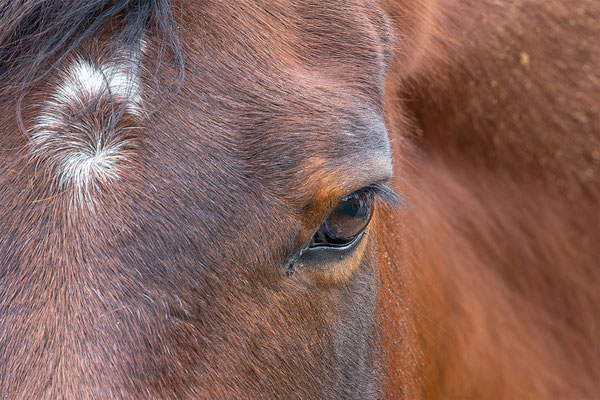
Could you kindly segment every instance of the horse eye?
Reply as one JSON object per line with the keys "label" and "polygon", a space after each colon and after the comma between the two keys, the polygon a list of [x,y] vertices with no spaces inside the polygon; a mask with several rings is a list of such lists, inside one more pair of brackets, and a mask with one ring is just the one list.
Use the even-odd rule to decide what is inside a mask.
{"label": "horse eye", "polygon": [[328,217],[313,237],[310,247],[328,246],[331,247],[343,247],[353,242],[366,228],[373,214],[374,205],[373,194],[367,190],[360,190],[346,197],[340,201],[334,210]]}

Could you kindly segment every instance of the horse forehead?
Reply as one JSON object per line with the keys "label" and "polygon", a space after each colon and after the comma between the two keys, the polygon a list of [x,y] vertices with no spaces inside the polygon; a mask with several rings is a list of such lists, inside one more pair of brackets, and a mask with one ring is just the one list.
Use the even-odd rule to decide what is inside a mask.
{"label": "horse forehead", "polygon": [[[101,43],[96,43],[77,57],[68,60],[53,88],[55,93],[42,110],[33,133],[35,153],[46,157],[56,171],[61,184],[74,182],[81,188],[78,193],[88,196],[91,183],[119,178],[129,168],[128,163],[140,149],[128,145],[143,139],[138,131],[131,139],[129,125],[116,130],[110,141],[100,140],[91,155],[84,152],[88,139],[82,136],[82,146],[65,151],[56,137],[72,142],[77,133],[70,130],[71,114],[81,115],[81,111],[62,112],[65,107],[76,105],[88,112],[91,127],[103,135],[115,131],[112,125],[106,129],[93,125],[109,119],[115,104],[130,117],[126,122],[135,125],[158,124],[145,133],[150,141],[161,141],[160,136],[177,139],[179,150],[176,155],[165,148],[158,152],[165,163],[193,162],[206,187],[221,188],[220,182],[235,174],[238,188],[244,185],[240,176],[248,176],[232,170],[251,169],[254,178],[269,177],[262,184],[279,186],[314,175],[317,171],[331,166],[344,167],[337,162],[348,157],[357,159],[374,150],[385,156],[389,153],[385,128],[380,113],[381,82],[372,78],[382,66],[377,57],[364,57],[369,61],[362,64],[351,56],[343,59],[324,55],[323,44],[313,30],[335,14],[350,23],[333,22],[333,30],[340,38],[354,26],[363,27],[350,35],[368,52],[377,46],[370,22],[365,22],[364,9],[350,7],[339,9],[325,7],[323,13],[302,16],[300,23],[290,15],[279,14],[282,36],[291,28],[299,30],[286,46],[291,52],[277,50],[280,41],[262,40],[272,27],[264,14],[242,18],[241,27],[246,30],[253,27],[255,31],[237,35],[228,34],[227,38],[238,44],[225,43],[240,52],[226,51],[200,31],[207,26],[195,21],[187,21],[191,29],[182,31],[187,72],[174,108],[164,107],[173,100],[171,92],[154,97],[154,76],[148,75],[161,45],[149,36],[135,48],[111,58],[101,55]],[[82,99],[92,100],[106,94],[110,106],[89,108]],[[339,40],[337,52],[345,55],[349,41]],[[258,50],[255,41],[258,34],[260,45],[272,48],[273,52]],[[143,115],[151,110],[159,110],[151,122]],[[356,73],[365,79],[359,87],[354,84]],[[219,14],[219,18],[231,19],[233,15]],[[350,70],[352,76],[347,80],[344,74]],[[180,15],[185,24],[187,16]]]}
{"label": "horse forehead", "polygon": [[235,2],[191,2],[183,4],[178,18],[186,29],[182,29],[182,42],[189,50],[190,60],[197,60],[213,67],[207,73],[237,82],[241,74],[248,76],[256,75],[272,87],[279,83],[271,80],[284,69],[292,69],[295,80],[306,79],[307,75],[302,69],[312,70],[314,76],[334,78],[347,84],[366,83],[366,78],[376,85],[382,86],[392,44],[393,33],[384,13],[371,1],[319,1],[294,2],[281,1]]}
{"label": "horse forehead", "polygon": [[[186,90],[195,94],[180,100],[179,110],[187,114],[185,122],[175,134],[182,136],[201,147],[214,149],[213,154],[222,154],[217,163],[209,162],[205,167],[213,170],[222,167],[231,168],[232,158],[237,160],[241,168],[248,168],[254,172],[253,177],[265,176],[264,185],[288,183],[330,167],[345,168],[342,161],[352,159],[356,161],[375,154],[382,157],[389,157],[389,147],[385,125],[380,111],[375,101],[354,88],[344,87],[344,83],[329,77],[315,78],[312,70],[294,74],[294,79],[289,72],[273,71],[269,81],[257,82],[252,80],[253,75],[228,80],[225,84],[215,81],[218,77],[189,76],[186,83]],[[170,114],[163,119],[165,129],[177,123],[177,114]],[[200,169],[208,159],[206,155],[198,153],[197,165]]]}
{"label": "horse forehead", "polygon": [[[326,2],[283,6],[284,2],[269,2],[270,8],[255,5],[244,10],[232,9],[230,2],[220,2],[193,13],[194,3],[187,5],[189,13],[182,10],[182,21],[189,29],[183,31],[183,43],[188,56],[188,72],[184,86],[189,95],[180,106],[182,110],[193,110],[190,120],[203,131],[212,130],[218,134],[206,135],[199,140],[230,140],[238,143],[242,141],[254,160],[260,159],[262,163],[284,159],[288,168],[293,161],[299,165],[316,155],[321,162],[347,155],[355,155],[360,150],[382,150],[386,154],[387,140],[381,114],[385,65],[385,47],[390,44],[382,37],[382,21],[372,16],[376,7],[349,3],[343,8],[338,3]],[[191,19],[190,15],[200,15],[201,23]],[[243,8],[248,4],[241,2],[236,7]]]}

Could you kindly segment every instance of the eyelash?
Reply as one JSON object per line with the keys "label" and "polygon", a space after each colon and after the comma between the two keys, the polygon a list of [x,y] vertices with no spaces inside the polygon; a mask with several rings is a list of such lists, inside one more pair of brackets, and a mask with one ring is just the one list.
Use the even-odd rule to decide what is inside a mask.
{"label": "eyelash", "polygon": [[401,195],[392,188],[386,184],[380,183],[374,183],[363,188],[362,190],[370,192],[378,201],[381,204],[386,208],[390,210],[393,210],[401,208],[405,208],[404,200]]}

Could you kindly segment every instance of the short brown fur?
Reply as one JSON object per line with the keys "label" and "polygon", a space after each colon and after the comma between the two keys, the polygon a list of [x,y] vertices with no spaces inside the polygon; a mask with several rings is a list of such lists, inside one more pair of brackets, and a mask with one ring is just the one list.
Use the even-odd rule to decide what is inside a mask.
{"label": "short brown fur", "polygon": [[[596,43],[600,6],[592,0],[568,1],[349,0],[263,1],[91,1],[44,2],[25,0],[0,6],[0,347],[0,393],[7,398],[444,398],[593,398],[600,391],[599,254],[600,220],[598,215],[600,48]],[[129,115],[120,100],[72,111],[91,126],[115,120],[114,141],[126,138],[132,144],[113,181],[95,177],[90,205],[77,203],[77,188],[56,185],[54,165],[28,153],[32,123],[66,68],[80,53],[99,63],[122,45],[139,45],[142,33],[147,48],[141,59],[145,114]],[[288,268],[333,207],[345,195],[379,181],[390,155],[382,118],[386,117],[395,163],[394,185],[407,206],[394,212],[379,205],[357,257],[315,271]],[[59,135],[88,138],[63,124]]]}

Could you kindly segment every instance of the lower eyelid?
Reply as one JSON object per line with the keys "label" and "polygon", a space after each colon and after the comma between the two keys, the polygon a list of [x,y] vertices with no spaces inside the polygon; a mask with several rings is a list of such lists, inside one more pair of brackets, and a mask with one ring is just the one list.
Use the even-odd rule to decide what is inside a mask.
{"label": "lower eyelid", "polygon": [[325,245],[313,247],[308,247],[303,250],[298,257],[291,262],[296,266],[302,268],[309,268],[326,263],[337,262],[351,256],[367,234],[367,230],[365,230],[349,243],[344,246],[334,247]]}
{"label": "lower eyelid", "polygon": [[365,230],[352,242],[344,248],[326,246],[313,248],[308,248],[297,258],[290,262],[287,272],[289,276],[296,272],[306,273],[311,276],[318,282],[345,282],[354,272],[358,267],[362,259],[362,255],[367,245],[367,231]]}

